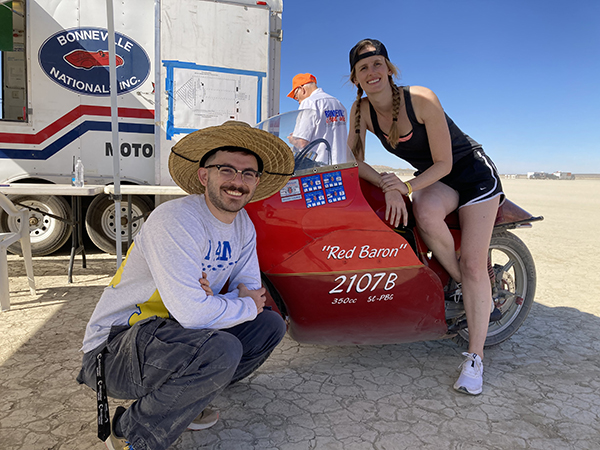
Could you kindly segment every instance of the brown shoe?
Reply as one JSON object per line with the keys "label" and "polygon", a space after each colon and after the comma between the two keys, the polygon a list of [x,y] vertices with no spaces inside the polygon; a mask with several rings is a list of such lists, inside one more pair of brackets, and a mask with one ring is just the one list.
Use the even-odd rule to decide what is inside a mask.
{"label": "brown shoe", "polygon": [[106,447],[110,450],[129,450],[132,448],[129,442],[124,438],[120,438],[114,434],[114,430],[109,437],[105,442]]}
{"label": "brown shoe", "polygon": [[219,418],[219,411],[214,410],[210,408],[205,408],[196,418],[193,422],[189,424],[187,428],[191,430],[200,430],[209,428],[216,424]]}
{"label": "brown shoe", "polygon": [[113,419],[111,434],[105,442],[106,447],[110,450],[131,450],[132,448],[129,442],[125,438],[117,436],[114,431],[116,420],[125,412],[125,408],[121,406],[118,406],[115,412]]}

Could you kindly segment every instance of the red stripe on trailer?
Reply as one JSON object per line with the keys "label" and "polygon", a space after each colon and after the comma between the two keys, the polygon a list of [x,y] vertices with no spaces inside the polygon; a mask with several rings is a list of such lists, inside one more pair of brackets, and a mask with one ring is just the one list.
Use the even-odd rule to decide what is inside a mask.
{"label": "red stripe on trailer", "polygon": [[[52,123],[39,132],[35,134],[7,133],[0,133],[0,142],[4,143],[29,144],[37,145],[43,142],[84,115],[107,116],[111,116],[111,108],[106,106],[80,105]],[[135,108],[118,108],[118,116],[121,118],[131,118],[154,119],[154,110]]]}

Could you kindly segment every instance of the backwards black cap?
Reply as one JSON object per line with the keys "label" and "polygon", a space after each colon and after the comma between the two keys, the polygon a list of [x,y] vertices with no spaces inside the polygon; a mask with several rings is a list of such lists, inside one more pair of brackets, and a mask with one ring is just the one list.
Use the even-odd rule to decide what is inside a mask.
{"label": "backwards black cap", "polygon": [[[387,50],[383,43],[377,40],[373,39],[363,39],[354,46],[351,50],[349,54],[350,68],[352,70],[357,62],[363,59],[371,56],[378,55],[384,56],[389,61]],[[359,55],[358,51],[363,48],[367,44],[373,46],[376,50],[363,53]]]}

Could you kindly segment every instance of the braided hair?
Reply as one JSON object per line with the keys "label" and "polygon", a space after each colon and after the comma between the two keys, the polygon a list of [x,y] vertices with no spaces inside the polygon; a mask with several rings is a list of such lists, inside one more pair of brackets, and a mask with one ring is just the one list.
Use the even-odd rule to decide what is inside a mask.
{"label": "braided hair", "polygon": [[357,97],[355,101],[355,132],[356,134],[355,138],[354,143],[351,149],[353,154],[358,161],[363,161],[365,154],[364,147],[361,139],[360,138],[361,109],[360,109],[363,91],[359,84],[357,86]]}
{"label": "braided hair", "polygon": [[393,95],[392,102],[392,125],[386,140],[391,147],[395,147],[400,137],[400,133],[398,125],[398,118],[402,100],[400,89],[392,80],[392,76],[389,77]]}

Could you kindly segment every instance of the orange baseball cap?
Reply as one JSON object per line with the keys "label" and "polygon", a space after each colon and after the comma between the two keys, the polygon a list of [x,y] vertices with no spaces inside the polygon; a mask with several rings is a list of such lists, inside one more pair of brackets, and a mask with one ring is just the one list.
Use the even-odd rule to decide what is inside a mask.
{"label": "orange baseball cap", "polygon": [[287,96],[293,99],[295,92],[297,88],[309,83],[317,83],[316,77],[309,73],[298,74],[294,76],[292,84],[293,84],[293,88]]}

